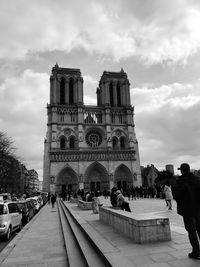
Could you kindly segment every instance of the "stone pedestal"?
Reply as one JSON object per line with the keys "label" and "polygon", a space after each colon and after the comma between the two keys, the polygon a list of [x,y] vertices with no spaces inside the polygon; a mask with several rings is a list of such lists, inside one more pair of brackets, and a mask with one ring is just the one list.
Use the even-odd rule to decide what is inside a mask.
{"label": "stone pedestal", "polygon": [[139,243],[145,243],[159,241],[167,241],[171,240],[171,234],[170,229],[169,218],[158,216],[158,217],[146,214],[144,215],[135,215],[131,213],[124,211],[106,207],[100,207],[99,212],[100,216],[100,220],[107,224],[112,226],[113,228],[131,238],[134,242]]}

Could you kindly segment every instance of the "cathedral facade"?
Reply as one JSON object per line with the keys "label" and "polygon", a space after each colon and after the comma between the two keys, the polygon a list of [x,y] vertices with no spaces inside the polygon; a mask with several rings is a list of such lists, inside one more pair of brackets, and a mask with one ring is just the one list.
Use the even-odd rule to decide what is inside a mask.
{"label": "cathedral facade", "polygon": [[47,106],[47,133],[44,144],[43,190],[49,192],[54,192],[59,193],[69,190],[72,192],[82,189],[90,191],[99,190],[102,192],[106,189],[110,191],[113,186],[120,188],[126,189],[132,186],[141,186],[141,176],[138,144],[135,133],[134,114],[134,109],[131,105],[130,94],[130,84],[126,73],[121,68],[121,72],[112,72],[104,71],[102,75],[96,92],[97,96],[97,106],[84,105],[83,98],[83,80],[80,69],[62,68],[56,64],[52,69],[50,80],[50,102]]}

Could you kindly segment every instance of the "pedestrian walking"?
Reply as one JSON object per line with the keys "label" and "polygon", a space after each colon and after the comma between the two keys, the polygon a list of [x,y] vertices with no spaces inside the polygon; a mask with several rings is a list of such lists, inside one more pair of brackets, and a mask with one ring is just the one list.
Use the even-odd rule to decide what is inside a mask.
{"label": "pedestrian walking", "polygon": [[172,210],[172,200],[173,198],[171,186],[168,180],[165,184],[164,188],[163,190],[165,195],[165,199],[167,206],[169,210]]}
{"label": "pedestrian walking", "polygon": [[52,194],[51,199],[52,208],[54,208],[55,202],[56,202],[56,198],[55,194]]}
{"label": "pedestrian walking", "polygon": [[177,202],[177,213],[183,217],[184,224],[185,228],[188,233],[189,240],[191,244],[192,248],[192,252],[188,254],[189,258],[200,260],[200,240],[199,242],[200,236],[200,183],[199,179],[190,172],[190,167],[188,163],[184,163],[178,168],[181,172],[181,175],[177,181],[174,191],[174,198]]}
{"label": "pedestrian walking", "polygon": [[51,196],[49,192],[47,198],[48,204],[50,204],[50,202]]}
{"label": "pedestrian walking", "polygon": [[132,186],[131,189],[131,194],[132,200],[135,199],[136,201],[136,190],[134,186]]}

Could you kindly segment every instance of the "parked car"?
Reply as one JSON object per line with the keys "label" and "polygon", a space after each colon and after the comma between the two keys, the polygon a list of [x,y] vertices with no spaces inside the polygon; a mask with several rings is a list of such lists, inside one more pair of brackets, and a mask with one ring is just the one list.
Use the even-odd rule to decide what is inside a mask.
{"label": "parked car", "polygon": [[8,240],[9,240],[12,233],[16,230],[21,230],[22,224],[22,213],[15,202],[1,202],[0,205],[0,237],[5,237],[7,241]]}
{"label": "parked car", "polygon": [[36,208],[35,212],[38,212],[40,209],[40,205],[38,201],[37,197],[30,197],[32,198],[27,198],[27,200],[31,200],[34,204],[35,206],[35,210]]}
{"label": "parked car", "polygon": [[22,221],[23,225],[24,225],[29,222],[32,217],[34,216],[35,212],[35,208],[33,203],[29,200],[20,200],[22,201],[17,201],[16,203],[19,209],[22,210]]}

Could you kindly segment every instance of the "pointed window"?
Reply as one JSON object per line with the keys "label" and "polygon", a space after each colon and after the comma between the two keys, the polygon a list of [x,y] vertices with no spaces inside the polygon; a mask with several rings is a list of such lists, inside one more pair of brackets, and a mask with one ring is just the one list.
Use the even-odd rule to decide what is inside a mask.
{"label": "pointed window", "polygon": [[71,150],[75,149],[75,139],[72,135],[72,137],[70,137],[69,142],[69,149]]}
{"label": "pointed window", "polygon": [[116,137],[113,137],[112,143],[113,149],[117,149],[118,148],[117,145],[118,141]]}
{"label": "pointed window", "polygon": [[120,147],[121,149],[125,149],[125,137],[121,137],[120,140]]}
{"label": "pointed window", "polygon": [[114,106],[113,92],[113,86],[112,81],[109,85],[110,101],[110,103],[111,107]]}
{"label": "pointed window", "polygon": [[117,86],[117,105],[120,106],[121,106],[121,91],[120,84],[118,81]]}
{"label": "pointed window", "polygon": [[74,104],[74,86],[73,79],[70,79],[69,84],[69,104],[72,105]]}
{"label": "pointed window", "polygon": [[65,150],[66,146],[66,141],[64,136],[60,138],[60,148],[61,150]]}
{"label": "pointed window", "polygon": [[65,104],[65,81],[63,78],[60,83],[60,104]]}

